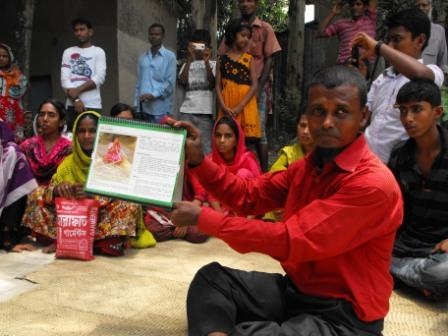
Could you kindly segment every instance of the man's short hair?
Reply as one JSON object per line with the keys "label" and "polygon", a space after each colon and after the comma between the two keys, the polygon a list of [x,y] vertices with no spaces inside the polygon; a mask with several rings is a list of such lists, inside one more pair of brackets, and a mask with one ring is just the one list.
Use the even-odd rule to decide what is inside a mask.
{"label": "man's short hair", "polygon": [[72,20],[71,24],[73,29],[75,29],[76,26],[81,25],[87,25],[85,26],[89,29],[92,29],[92,25],[90,21],[84,18],[79,17]]}
{"label": "man's short hair", "polygon": [[431,80],[427,79],[415,79],[408,82],[401,87],[397,95],[396,102],[398,104],[413,102],[427,102],[431,104],[432,107],[442,105],[441,94],[439,87]]}
{"label": "man's short hair", "polygon": [[342,65],[335,65],[333,66],[327,67],[317,71],[307,85],[305,93],[305,100],[308,96],[309,90],[312,86],[318,85],[322,85],[328,89],[333,89],[340,86],[347,85],[357,87],[360,100],[360,107],[362,108],[366,105],[367,99],[367,85],[365,79],[360,75],[359,71],[351,67]]}
{"label": "man's short hair", "polygon": [[152,28],[156,28],[157,27],[161,29],[163,34],[165,34],[165,29],[163,25],[159,23],[154,23],[150,25],[148,29],[149,32]]}
{"label": "man's short hair", "polygon": [[419,9],[414,7],[393,14],[388,18],[387,26],[389,30],[393,28],[399,27],[403,27],[411,33],[413,39],[414,39],[421,34],[425,34],[426,38],[425,44],[422,46],[422,51],[427,45],[430,37],[431,29],[431,23],[428,17],[425,13]]}

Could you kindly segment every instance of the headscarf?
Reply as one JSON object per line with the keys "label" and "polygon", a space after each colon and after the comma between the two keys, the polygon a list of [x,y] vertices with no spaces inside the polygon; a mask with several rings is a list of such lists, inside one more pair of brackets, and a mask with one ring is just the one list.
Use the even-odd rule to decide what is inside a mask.
{"label": "headscarf", "polygon": [[47,152],[45,146],[45,141],[42,135],[38,135],[31,138],[29,138],[20,144],[20,147],[26,155],[35,177],[38,180],[39,184],[48,184],[60,163],[71,153],[71,141],[63,136],[61,135],[56,142],[50,152]]}
{"label": "headscarf", "polygon": [[[214,140],[212,140],[212,153],[210,154],[213,161],[218,164],[225,166],[231,173],[239,175],[238,172],[242,169],[247,170],[253,174],[253,177],[261,175],[261,169],[257,161],[255,154],[251,151],[246,148],[245,143],[245,137],[244,132],[239,124],[236,120],[232,118],[237,127],[238,132],[237,137],[238,139],[233,162],[229,164],[222,157],[217,148],[216,144]],[[221,119],[216,122],[214,126],[212,134],[213,138],[218,124]]]}
{"label": "headscarf", "polygon": [[0,47],[1,47],[6,50],[9,56],[10,60],[10,64],[13,64],[15,62],[15,58],[11,48],[10,46],[4,43],[0,43]]}
{"label": "headscarf", "polygon": [[12,86],[19,86],[21,79],[23,75],[22,73],[15,63],[15,58],[11,48],[7,45],[3,43],[0,43],[0,48],[5,49],[7,52],[9,56],[10,60],[10,65],[8,69],[2,70],[0,68],[0,76],[4,78],[6,82],[6,86],[7,87],[3,88],[3,92],[9,92],[9,88]]}
{"label": "headscarf", "polygon": [[85,154],[78,140],[77,133],[78,123],[84,116],[89,115],[99,120],[100,116],[99,112],[87,111],[78,115],[73,126],[74,134],[72,142],[72,153],[64,159],[53,176],[52,181],[53,184],[57,184],[63,181],[73,183],[86,183],[87,176],[91,161],[91,157]]}

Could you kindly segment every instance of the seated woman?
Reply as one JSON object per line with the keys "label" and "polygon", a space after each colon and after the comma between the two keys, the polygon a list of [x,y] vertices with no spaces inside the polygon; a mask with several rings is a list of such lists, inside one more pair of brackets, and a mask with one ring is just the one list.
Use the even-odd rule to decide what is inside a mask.
{"label": "seated woman", "polygon": [[[212,152],[208,156],[216,163],[224,166],[234,174],[242,177],[249,178],[257,177],[262,173],[260,165],[254,153],[246,148],[245,143],[245,135],[239,123],[234,119],[228,116],[224,116],[216,122],[213,132],[212,147]],[[230,208],[223,207],[211,194],[207,194],[207,199],[211,207],[218,211],[225,212],[232,212]],[[200,195],[205,192],[200,190],[201,186],[195,185],[195,187]]]}
{"label": "seated woman", "polygon": [[7,125],[2,121],[0,121],[0,135],[1,139],[0,156],[2,169],[0,171],[1,182],[0,183],[0,248],[15,251],[15,246],[21,239],[23,235],[21,231],[20,223],[25,209],[27,195],[37,188],[37,183],[29,166],[24,155],[14,141],[14,135]]}
{"label": "seated woman", "polygon": [[110,116],[112,117],[124,119],[135,119],[135,112],[133,108],[129,105],[124,103],[118,103],[113,106],[112,107],[110,111]]}
{"label": "seated woman", "polygon": [[[292,144],[282,147],[278,157],[271,167],[270,172],[273,172],[287,169],[289,165],[298,160],[301,159],[310,153],[314,148],[314,141],[309,133],[307,117],[303,112],[297,119],[296,128],[297,135]],[[283,210],[276,210],[268,213],[262,218],[269,221],[281,221],[283,214]]]}
{"label": "seated woman", "polygon": [[[43,252],[50,253],[55,251],[56,229],[56,216],[54,203],[55,197],[59,197],[81,199],[89,196],[84,193],[83,186],[86,181],[97,128],[97,122],[100,115],[96,112],[89,111],[79,114],[74,123],[73,153],[65,158],[58,168],[49,185],[45,187],[42,196],[29,202],[23,219],[23,224],[31,229],[38,242],[45,245]],[[133,203],[100,196],[94,196],[99,200],[100,206],[95,235],[94,252],[110,256],[120,256],[124,254],[124,248],[128,237],[135,236],[137,223],[141,219],[141,206]]]}
{"label": "seated woman", "polygon": [[308,129],[308,122],[305,114],[303,113],[297,118],[296,125],[296,137],[291,144],[285,146],[280,149],[280,152],[278,157],[271,167],[270,172],[273,172],[287,169],[288,166],[294,162],[304,157],[312,151],[314,147],[314,141],[311,136]]}
{"label": "seated woman", "polygon": [[40,185],[48,185],[57,168],[64,158],[71,153],[71,141],[61,134],[66,126],[65,119],[66,112],[63,104],[55,99],[47,99],[40,104],[38,111],[36,122],[39,133],[33,137],[26,140],[20,144],[21,150],[25,153],[34,175]]}

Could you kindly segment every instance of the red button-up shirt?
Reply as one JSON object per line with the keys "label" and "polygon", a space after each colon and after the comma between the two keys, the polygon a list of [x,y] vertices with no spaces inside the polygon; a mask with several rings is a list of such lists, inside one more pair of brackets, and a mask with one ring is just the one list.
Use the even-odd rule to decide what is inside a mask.
{"label": "red button-up shirt", "polygon": [[386,317],[389,306],[388,302],[392,291],[392,279],[389,273],[392,248],[396,231],[402,221],[403,213],[401,194],[393,175],[383,163],[369,150],[362,134],[330,163],[326,164],[321,172],[317,171],[310,156],[291,165],[287,170],[268,174],[252,180],[245,180],[228,173],[206,158],[194,171],[204,186],[225,203],[244,214],[261,214],[277,208],[284,208],[284,222],[273,223],[239,217],[226,216],[207,207],[202,208],[198,222],[201,231],[220,238],[239,252],[260,252],[271,256],[279,261],[287,274],[302,293],[323,298],[339,298],[351,302],[358,317],[364,321],[372,321]]}

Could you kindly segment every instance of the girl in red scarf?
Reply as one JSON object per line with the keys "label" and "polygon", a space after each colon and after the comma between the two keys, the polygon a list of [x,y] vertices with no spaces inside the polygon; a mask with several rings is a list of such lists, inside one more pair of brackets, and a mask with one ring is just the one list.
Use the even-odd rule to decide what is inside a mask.
{"label": "girl in red scarf", "polygon": [[0,117],[14,133],[16,142],[20,142],[24,137],[23,129],[24,127],[24,114],[21,100],[28,87],[28,81],[27,79],[15,63],[14,56],[10,47],[6,44],[0,43]]}
{"label": "girl in red scarf", "polygon": [[[240,125],[232,118],[228,116],[224,116],[216,122],[213,132],[212,145],[212,153],[208,156],[216,163],[224,166],[235,175],[247,178],[253,178],[259,176],[262,172],[258,161],[254,153],[246,148],[245,143],[245,135]],[[208,194],[208,201],[211,207],[218,211],[225,212],[232,211],[226,207],[224,207],[210,194]],[[196,185],[195,188],[198,189],[203,188]]]}

